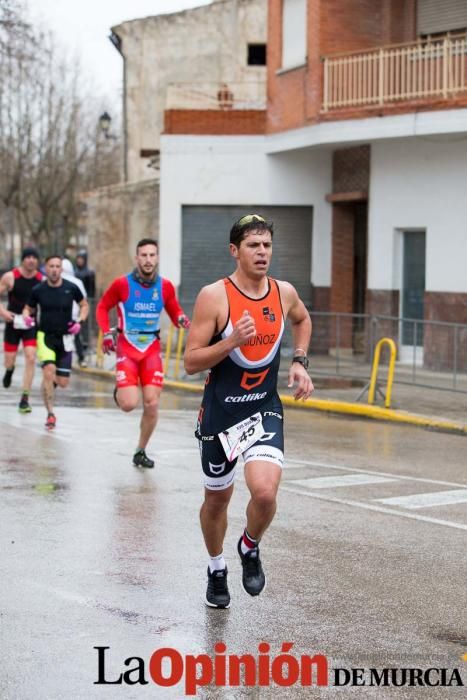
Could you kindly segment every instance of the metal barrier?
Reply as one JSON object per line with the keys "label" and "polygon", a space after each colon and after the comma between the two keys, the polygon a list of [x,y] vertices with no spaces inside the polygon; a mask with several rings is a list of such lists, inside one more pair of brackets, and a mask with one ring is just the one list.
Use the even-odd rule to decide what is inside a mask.
{"label": "metal barrier", "polygon": [[[378,341],[385,337],[391,338],[398,347],[394,383],[467,393],[467,324],[463,324],[402,318],[397,316],[341,313],[311,311],[310,315],[313,322],[313,332],[311,350],[313,357],[313,374],[331,377],[339,377],[367,382],[371,371],[371,363]],[[381,371],[386,373],[389,360],[388,355],[382,359]]]}

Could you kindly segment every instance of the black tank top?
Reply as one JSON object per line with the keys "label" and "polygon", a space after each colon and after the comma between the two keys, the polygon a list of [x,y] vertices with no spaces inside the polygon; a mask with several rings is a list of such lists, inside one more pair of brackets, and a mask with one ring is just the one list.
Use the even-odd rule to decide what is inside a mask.
{"label": "black tank top", "polygon": [[42,272],[37,272],[33,277],[27,278],[22,275],[19,267],[12,270],[14,277],[14,283],[12,288],[8,294],[8,310],[16,314],[21,314],[25,305],[27,304],[32,288],[38,284],[43,278]]}
{"label": "black tank top", "polygon": [[246,309],[254,319],[257,333],[247,344],[236,348],[225,358],[210,370],[206,382],[200,414],[199,427],[201,434],[206,435],[216,434],[255,413],[265,404],[277,396],[277,382],[280,360],[280,347],[284,326],[284,319],[277,280],[268,277],[268,290],[265,296],[260,299],[254,299],[244,294],[229,277],[224,282],[229,305],[227,323],[223,330],[212,339],[211,344],[230,336],[236,323]]}

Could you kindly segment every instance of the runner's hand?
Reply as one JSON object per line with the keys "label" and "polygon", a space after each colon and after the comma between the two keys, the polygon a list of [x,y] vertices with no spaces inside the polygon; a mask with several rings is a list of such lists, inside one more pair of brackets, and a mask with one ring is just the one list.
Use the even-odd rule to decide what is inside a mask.
{"label": "runner's hand", "polygon": [[177,321],[178,323],[178,327],[181,328],[188,329],[190,326],[190,319],[184,314],[183,314],[178,317]]}
{"label": "runner's hand", "polygon": [[234,343],[234,347],[238,347],[244,345],[252,338],[256,336],[256,329],[253,317],[250,314],[246,309],[242,316],[235,325],[231,338]]}
{"label": "runner's hand", "polygon": [[81,324],[76,321],[72,321],[68,323],[68,333],[72,335],[76,335],[80,332],[81,328]]}
{"label": "runner's hand", "polygon": [[6,309],[1,312],[0,311],[0,316],[2,316],[6,322],[11,323],[14,321],[15,314],[7,309]]}
{"label": "runner's hand", "polygon": [[116,347],[115,346],[115,342],[114,337],[112,333],[107,333],[104,335],[102,347],[104,353],[106,354],[110,354],[111,352],[115,352]]}
{"label": "runner's hand", "polygon": [[24,316],[24,322],[28,329],[31,328],[33,328],[35,325],[35,320],[33,317],[29,316]]}
{"label": "runner's hand", "polygon": [[295,400],[308,398],[314,390],[313,383],[306,369],[299,363],[295,362],[290,366],[288,377],[288,387],[292,388],[295,382],[297,385],[293,395]]}

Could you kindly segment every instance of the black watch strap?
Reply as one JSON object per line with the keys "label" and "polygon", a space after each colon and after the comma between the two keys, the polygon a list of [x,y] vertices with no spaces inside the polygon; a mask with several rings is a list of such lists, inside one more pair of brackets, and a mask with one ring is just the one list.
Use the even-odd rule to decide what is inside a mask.
{"label": "black watch strap", "polygon": [[299,362],[307,371],[309,366],[309,361],[307,357],[305,356],[294,356],[292,360],[292,363]]}

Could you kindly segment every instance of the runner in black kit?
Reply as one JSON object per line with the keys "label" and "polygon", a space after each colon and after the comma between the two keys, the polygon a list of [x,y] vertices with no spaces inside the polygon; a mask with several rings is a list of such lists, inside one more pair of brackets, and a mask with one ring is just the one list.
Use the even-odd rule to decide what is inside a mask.
{"label": "runner in black kit", "polygon": [[259,541],[274,517],[283,460],[283,409],[276,389],[280,359],[280,345],[286,317],[290,318],[295,349],[288,377],[288,387],[298,384],[294,394],[295,399],[306,399],[314,389],[307,371],[308,361],[306,356],[311,335],[311,320],[293,285],[267,277],[271,258],[273,226],[258,215],[246,215],[233,225],[230,235],[230,252],[237,262],[237,269],[230,277],[203,288],[196,301],[185,353],[185,368],[189,375],[209,368],[196,434],[199,441],[205,488],[205,498],[200,515],[202,530],[209,557],[206,605],[223,609],[230,606],[230,597],[227,584],[227,569],[223,554],[223,543],[227,526],[227,509],[233,490],[236,463],[239,455],[243,456],[245,480],[251,496],[246,513],[248,522],[237,546],[243,570],[242,581],[245,591],[253,596],[259,595],[265,586],[265,578],[259,554]]}
{"label": "runner in black kit", "polygon": [[[33,322],[32,316],[38,312],[37,354],[42,366],[43,377],[42,388],[44,403],[47,410],[46,428],[51,429],[56,426],[56,418],[53,411],[55,385],[64,388],[68,385],[71,369],[73,344],[71,336],[79,332],[81,322],[87,318],[89,308],[88,303],[77,286],[61,277],[62,261],[61,256],[53,255],[47,258],[45,268],[47,280],[33,288],[23,314],[28,324]],[[73,301],[77,302],[80,308],[78,320],[74,321],[72,317]]]}
{"label": "runner in black kit", "polygon": [[22,317],[22,312],[32,289],[36,285],[43,279],[43,275],[38,271],[39,261],[39,253],[34,247],[25,247],[22,253],[20,266],[5,273],[0,280],[0,295],[8,293],[8,303],[6,307],[0,303],[0,315],[5,319],[4,352],[5,373],[3,377],[3,385],[5,389],[10,387],[15,367],[16,358],[19,345],[22,341],[25,360],[22,393],[18,408],[21,413],[29,413],[31,409],[29,402],[29,393],[31,389],[35,366],[36,352],[36,327],[27,328]]}

